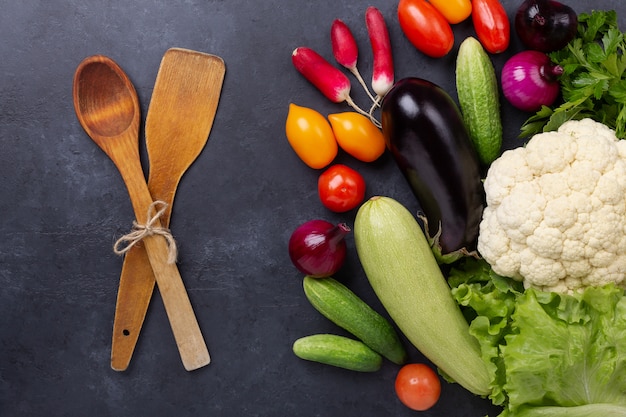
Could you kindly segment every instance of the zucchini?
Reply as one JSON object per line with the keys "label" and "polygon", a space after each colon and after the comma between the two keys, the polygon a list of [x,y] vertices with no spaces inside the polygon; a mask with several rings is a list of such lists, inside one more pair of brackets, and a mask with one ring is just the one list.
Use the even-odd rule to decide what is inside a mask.
{"label": "zucchini", "polygon": [[293,345],[293,351],[295,355],[302,359],[360,372],[374,372],[380,369],[382,362],[382,356],[375,352],[366,345],[360,341],[337,335],[329,334],[316,334],[303,337],[295,341]]}
{"label": "zucchini", "polygon": [[440,269],[423,232],[415,218],[402,204],[388,197],[372,197],[358,209],[354,226],[354,236],[357,253],[367,277],[375,292],[392,319],[413,345],[445,374],[471,392],[478,395],[490,394],[490,378],[486,364],[482,361],[479,343],[469,332],[469,325],[451,294],[450,289]]}
{"label": "zucchini", "polygon": [[459,48],[456,65],[456,81],[458,98],[463,118],[471,140],[484,166],[489,166],[500,154],[503,136],[498,87],[494,66],[479,41],[472,37],[468,37],[461,44]]}
{"label": "zucchini", "polygon": [[337,325],[351,333],[373,350],[395,363],[400,365],[405,363],[407,359],[407,353],[396,331],[388,320],[374,310],[343,284],[332,278],[324,278],[320,279],[306,276],[303,282],[304,291],[307,298],[316,310]]}

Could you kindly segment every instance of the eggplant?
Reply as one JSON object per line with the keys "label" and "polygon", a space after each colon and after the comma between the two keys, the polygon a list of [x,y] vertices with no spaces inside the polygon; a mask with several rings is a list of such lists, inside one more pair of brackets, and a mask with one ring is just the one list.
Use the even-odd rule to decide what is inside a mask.
{"label": "eggplant", "polygon": [[456,260],[462,255],[475,254],[479,227],[485,203],[480,162],[463,121],[460,110],[448,93],[439,86],[421,78],[409,77],[398,81],[386,95],[381,106],[381,123],[386,145],[417,199],[421,210],[420,216],[424,221],[425,231],[440,262],[445,263]]}

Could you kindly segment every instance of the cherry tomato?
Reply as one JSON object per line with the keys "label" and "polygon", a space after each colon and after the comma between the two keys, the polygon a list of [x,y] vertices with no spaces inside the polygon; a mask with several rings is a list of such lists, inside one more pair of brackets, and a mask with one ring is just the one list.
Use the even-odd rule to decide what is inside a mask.
{"label": "cherry tomato", "polygon": [[361,174],[355,170],[343,164],[335,164],[330,167],[319,176],[318,183],[318,191],[319,197],[323,205],[330,210],[336,212],[345,212],[355,208],[363,201],[365,194],[365,181]]}
{"label": "cherry tomato", "polygon": [[484,48],[489,52],[493,54],[504,52],[508,48],[510,40],[510,22],[506,11],[499,0],[473,0],[473,5],[472,20],[477,35]]}
{"label": "cherry tomato", "polygon": [[320,113],[312,109],[296,105],[292,103],[289,107],[289,110],[286,122],[286,135],[289,143],[301,160],[310,167],[316,169],[320,169],[329,165],[337,155],[338,151],[338,146],[331,126],[327,119]]}
{"label": "cherry tomato", "polygon": [[339,146],[350,155],[364,162],[371,162],[379,158],[384,152],[386,148],[384,137],[381,131],[370,119],[363,115],[355,112],[350,111],[346,112],[327,115]]}
{"label": "cherry tomato", "polygon": [[468,18],[472,12],[472,3],[468,0],[428,0],[446,19],[451,24],[456,24],[461,22]]}
{"label": "cherry tomato", "polygon": [[428,2],[424,0],[400,0],[398,6],[398,17],[401,28],[403,32],[408,39],[418,50],[431,57],[438,58],[445,56],[452,49],[454,42],[454,35],[450,24],[440,12]]}
{"label": "cherry tomato", "polygon": [[438,376],[433,369],[424,364],[416,364],[408,364],[403,366],[398,373],[395,382],[395,388],[397,396],[404,405],[413,410],[422,411],[429,409],[436,404],[440,396],[441,390],[441,384]]}

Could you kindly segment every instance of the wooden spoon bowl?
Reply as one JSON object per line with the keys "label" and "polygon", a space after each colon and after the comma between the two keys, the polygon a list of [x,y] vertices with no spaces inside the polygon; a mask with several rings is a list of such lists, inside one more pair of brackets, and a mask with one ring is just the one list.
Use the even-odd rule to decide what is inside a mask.
{"label": "wooden spoon bowl", "polygon": [[121,138],[125,132],[138,143],[138,134],[140,114],[139,104],[135,88],[119,66],[107,57],[98,55],[83,60],[76,71],[73,94],[75,108],[81,124],[88,134],[107,154],[112,138]]}

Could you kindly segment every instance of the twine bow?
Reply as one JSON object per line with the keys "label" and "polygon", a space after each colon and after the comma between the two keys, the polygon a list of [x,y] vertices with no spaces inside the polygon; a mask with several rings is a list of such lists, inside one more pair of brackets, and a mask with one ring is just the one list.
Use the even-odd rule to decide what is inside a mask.
{"label": "twine bow", "polygon": [[[123,236],[116,241],[113,247],[114,252],[118,255],[122,255],[129,251],[134,246],[146,237],[153,235],[158,235],[162,236],[166,239],[169,248],[168,257],[168,263],[175,263],[177,258],[177,249],[176,242],[169,229],[161,226],[154,226],[165,212],[168,206],[164,201],[158,200],[152,203],[148,208],[146,216],[147,220],[146,224],[139,224],[135,219],[131,232]],[[157,206],[162,206],[157,212]]]}

